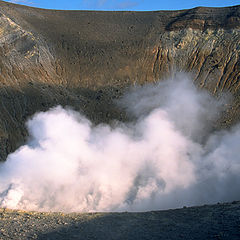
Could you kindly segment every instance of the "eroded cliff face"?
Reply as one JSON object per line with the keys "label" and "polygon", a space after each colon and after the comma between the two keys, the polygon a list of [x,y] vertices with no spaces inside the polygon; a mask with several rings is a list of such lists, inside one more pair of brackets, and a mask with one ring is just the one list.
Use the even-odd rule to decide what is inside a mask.
{"label": "eroded cliff face", "polygon": [[160,80],[178,71],[190,72],[195,83],[201,88],[205,88],[213,94],[217,95],[224,91],[229,91],[234,97],[233,102],[219,122],[220,126],[229,126],[239,121],[240,113],[240,6],[225,8],[197,8],[189,10],[175,11],[143,12],[104,12],[60,11],[36,9],[3,2],[0,3],[0,159],[4,160],[8,153],[16,149],[27,138],[24,123],[29,116],[38,111],[42,111],[59,104],[71,106],[77,110],[85,113],[96,123],[113,119],[126,120],[125,114],[113,104],[113,100],[119,97],[127,86],[134,84],[143,84]]}

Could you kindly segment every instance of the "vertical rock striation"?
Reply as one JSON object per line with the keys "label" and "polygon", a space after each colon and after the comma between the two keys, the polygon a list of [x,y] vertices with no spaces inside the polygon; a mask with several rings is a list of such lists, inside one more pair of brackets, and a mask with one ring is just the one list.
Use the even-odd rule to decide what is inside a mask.
{"label": "vertical rock striation", "polygon": [[82,111],[96,122],[107,121],[115,118],[124,120],[124,114],[112,103],[112,99],[116,99],[127,86],[134,84],[143,84],[160,80],[172,74],[177,71],[190,72],[195,82],[200,88],[204,88],[216,95],[220,94],[224,91],[230,91],[235,98],[222,122],[228,126],[239,121],[240,113],[240,6],[224,8],[197,8],[179,11],[129,12],[60,11],[39,9],[22,6],[0,1],[0,159],[4,160],[8,153],[16,149],[26,138],[24,123],[28,117],[37,111],[43,111],[58,104],[71,106],[77,110]]}

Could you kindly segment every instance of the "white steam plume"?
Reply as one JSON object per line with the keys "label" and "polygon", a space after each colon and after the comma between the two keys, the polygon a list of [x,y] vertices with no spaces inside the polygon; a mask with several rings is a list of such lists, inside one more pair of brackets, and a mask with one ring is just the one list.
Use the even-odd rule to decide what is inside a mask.
{"label": "white steam plume", "polygon": [[190,205],[228,201],[240,199],[239,185],[240,181],[240,127],[236,126],[228,132],[224,131],[210,135],[209,131],[217,117],[223,103],[216,100],[204,92],[197,90],[186,76],[181,76],[176,79],[133,89],[121,99],[120,106],[125,106],[127,111],[135,115],[137,119],[135,123],[128,124],[118,123],[114,128],[104,124],[95,126],[83,116],[71,110],[58,107],[37,114],[27,122],[30,138],[27,144],[8,156],[7,161],[0,165],[0,206],[9,208],[44,211],[64,211],[68,212],[77,211],[139,211],[179,207]]}

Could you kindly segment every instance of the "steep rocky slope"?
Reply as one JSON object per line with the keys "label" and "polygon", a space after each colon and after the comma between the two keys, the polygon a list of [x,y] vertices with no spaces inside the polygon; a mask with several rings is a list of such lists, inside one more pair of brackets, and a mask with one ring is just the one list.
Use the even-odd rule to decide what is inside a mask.
{"label": "steep rocky slope", "polygon": [[112,119],[126,119],[125,115],[111,101],[118,97],[126,87],[132,84],[142,84],[160,80],[176,71],[183,71],[190,72],[196,84],[216,95],[224,91],[230,91],[234,97],[233,103],[229,107],[228,112],[222,117],[220,125],[229,126],[239,121],[240,109],[240,6],[224,8],[197,8],[179,11],[129,12],[61,11],[37,9],[8,3],[0,1],[0,159],[4,160],[9,152],[13,151],[24,141],[26,134],[24,123],[28,117],[37,111],[46,110],[50,107],[58,104],[71,106],[77,110],[82,111],[86,114],[95,122],[108,121]]}

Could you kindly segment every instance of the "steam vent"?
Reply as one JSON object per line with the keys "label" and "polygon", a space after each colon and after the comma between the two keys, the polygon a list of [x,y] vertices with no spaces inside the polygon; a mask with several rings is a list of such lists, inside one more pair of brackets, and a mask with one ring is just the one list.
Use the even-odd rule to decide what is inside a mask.
{"label": "steam vent", "polygon": [[0,239],[176,239],[214,239],[235,240],[240,239],[240,90],[240,5],[221,8],[199,7],[187,10],[143,12],[117,11],[70,11],[41,9],[0,1]]}

